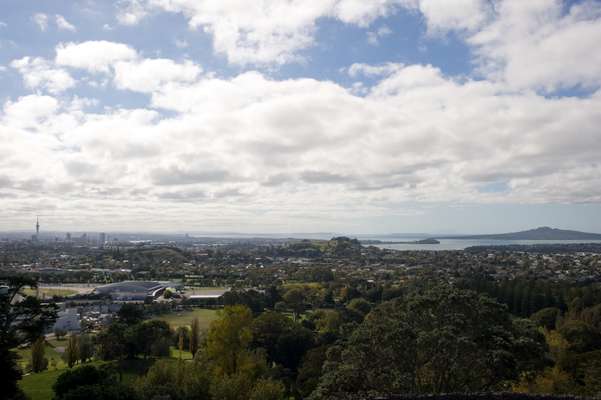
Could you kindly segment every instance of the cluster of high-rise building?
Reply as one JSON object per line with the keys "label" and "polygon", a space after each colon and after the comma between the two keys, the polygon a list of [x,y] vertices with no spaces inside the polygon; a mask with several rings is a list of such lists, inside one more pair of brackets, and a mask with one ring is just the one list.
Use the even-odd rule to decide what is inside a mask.
{"label": "cluster of high-rise building", "polygon": [[[65,235],[64,241],[68,243],[80,244],[85,245],[95,245],[98,247],[104,247],[107,242],[107,237],[106,233],[102,232],[98,233],[96,240],[90,239],[87,233],[83,233],[78,237],[74,237],[69,231]],[[35,234],[32,235],[31,240],[34,242],[39,242],[41,238],[40,237],[40,224],[39,217],[37,217],[35,227]],[[61,239],[57,238],[54,238],[55,241]]]}

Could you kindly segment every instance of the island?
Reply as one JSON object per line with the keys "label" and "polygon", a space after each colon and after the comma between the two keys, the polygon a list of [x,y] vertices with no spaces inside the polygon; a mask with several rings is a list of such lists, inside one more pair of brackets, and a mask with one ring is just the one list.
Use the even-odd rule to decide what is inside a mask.
{"label": "island", "polygon": [[595,233],[583,232],[571,230],[565,230],[547,227],[540,227],[538,228],[524,231],[498,234],[468,235],[461,235],[441,237],[437,237],[437,239],[458,239],[481,240],[601,240],[601,234]]}

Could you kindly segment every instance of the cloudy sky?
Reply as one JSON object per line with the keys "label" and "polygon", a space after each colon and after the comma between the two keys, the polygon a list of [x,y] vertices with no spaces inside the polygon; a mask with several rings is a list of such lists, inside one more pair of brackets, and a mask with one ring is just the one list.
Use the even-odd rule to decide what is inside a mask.
{"label": "cloudy sky", "polygon": [[42,0],[0,0],[0,230],[31,229],[36,215],[40,215],[45,229],[66,230],[217,232],[501,232],[545,225],[601,232],[601,1],[521,0]]}

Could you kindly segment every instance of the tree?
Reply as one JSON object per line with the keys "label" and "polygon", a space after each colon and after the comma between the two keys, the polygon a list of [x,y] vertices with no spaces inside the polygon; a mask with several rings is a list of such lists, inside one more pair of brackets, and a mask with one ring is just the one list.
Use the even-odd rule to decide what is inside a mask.
{"label": "tree", "polygon": [[139,306],[135,304],[125,303],[127,304],[123,304],[117,314],[119,321],[120,321],[127,325],[135,325],[144,320],[144,314],[143,309]]}
{"label": "tree", "polygon": [[22,289],[28,286],[33,288],[37,287],[36,280],[19,276],[3,278],[3,282],[8,288],[0,294],[0,377],[0,393],[7,398],[18,398],[22,396],[16,382],[21,378],[21,372],[17,364],[18,357],[12,349],[22,344],[31,343],[41,336],[47,327],[54,323],[57,317],[57,305],[43,303],[37,298],[23,294]]}
{"label": "tree", "polygon": [[364,317],[366,315],[371,311],[372,307],[372,305],[366,300],[362,298],[354,298],[348,303],[347,308],[351,310],[355,311],[359,313]]}
{"label": "tree", "polygon": [[209,399],[208,389],[210,382],[210,377],[207,369],[197,363],[174,363],[167,360],[158,360],[136,384],[135,389],[141,399],[147,399],[160,398],[169,396],[170,400],[203,399]]}
{"label": "tree", "polygon": [[268,360],[276,363],[294,371],[296,371],[301,360],[305,353],[313,344],[313,339],[312,332],[281,314],[268,311],[253,320],[252,327],[253,338],[252,347],[265,349]]}
{"label": "tree", "polygon": [[75,334],[71,334],[68,339],[67,345],[65,349],[64,355],[64,359],[67,364],[70,369],[76,364],[79,359],[79,349],[78,338]]}
{"label": "tree", "polygon": [[298,372],[296,383],[297,388],[303,399],[309,396],[317,386],[322,375],[322,367],[326,359],[327,348],[323,346],[308,350],[304,357]]}
{"label": "tree", "polygon": [[128,387],[117,381],[115,374],[106,369],[88,365],[73,369],[68,370],[59,376],[53,386],[53,390],[55,394],[54,400],[136,400],[135,393]]}
{"label": "tree", "polygon": [[63,337],[67,335],[67,331],[63,329],[59,328],[55,328],[54,331],[55,336],[57,340],[62,340]]}
{"label": "tree", "polygon": [[86,362],[93,357],[94,352],[94,348],[91,337],[86,334],[79,336],[78,345],[78,351],[79,357],[82,363]]}
{"label": "tree", "polygon": [[284,294],[283,299],[285,303],[292,311],[294,320],[296,321],[298,317],[305,309],[305,295],[304,291],[300,288],[291,288]]}
{"label": "tree", "polygon": [[181,361],[183,351],[185,346],[184,343],[185,338],[184,333],[183,331],[179,331],[178,342],[179,357]]}
{"label": "tree", "polygon": [[214,379],[211,383],[210,390],[211,398],[222,400],[249,400],[249,395],[253,388],[253,383],[251,378],[248,374],[240,373],[236,373],[234,374],[224,375]]}
{"label": "tree", "polygon": [[200,337],[200,327],[198,318],[194,318],[191,323],[191,327],[189,335],[189,349],[193,357],[197,352],[199,347]]}
{"label": "tree", "polygon": [[[167,322],[159,320],[150,320],[139,323],[133,327],[132,337],[129,339],[135,342],[131,344],[136,348],[138,353],[142,353],[146,359],[150,355],[160,356],[168,355],[169,349],[169,345],[171,342],[171,333],[170,328]],[[167,354],[165,354],[165,346],[167,350]]]}
{"label": "tree", "polygon": [[556,328],[557,320],[561,314],[561,310],[557,308],[553,307],[548,307],[539,310],[530,316],[530,318],[535,324],[544,328],[548,330],[552,330]]}
{"label": "tree", "polygon": [[256,382],[252,390],[250,395],[249,400],[283,400],[285,393],[285,387],[281,382],[270,379],[261,379]]}
{"label": "tree", "polygon": [[165,360],[158,360],[148,371],[138,384],[136,388],[140,398],[148,399],[164,397],[168,396],[173,399],[178,399],[182,397],[180,392],[182,388],[178,381],[179,372],[176,368],[182,368],[181,363],[172,363]]}
{"label": "tree", "polygon": [[572,320],[567,322],[559,329],[559,333],[569,342],[568,350],[577,353],[582,353],[599,349],[601,348],[601,334],[591,326],[581,321]]}
{"label": "tree", "polygon": [[126,336],[125,336],[128,326],[117,321],[111,324],[100,332],[96,337],[97,349],[97,354],[101,359],[106,361],[111,360],[117,360],[124,359],[127,355]]}
{"label": "tree", "polygon": [[37,373],[46,370],[48,366],[48,360],[45,356],[45,339],[42,335],[32,344],[31,351],[31,366],[32,372]]}
{"label": "tree", "polygon": [[209,357],[215,364],[218,375],[229,375],[234,374],[239,371],[240,367],[249,355],[248,349],[252,339],[252,314],[249,308],[245,306],[237,305],[239,306],[226,306],[220,313],[220,317],[211,323],[207,337],[207,346],[206,350]]}
{"label": "tree", "polygon": [[190,329],[186,326],[180,326],[175,330],[174,337],[174,342],[181,351],[183,351],[190,348],[189,344],[190,336]]}
{"label": "tree", "polygon": [[[383,304],[373,310],[353,333],[343,347],[333,346],[328,352],[328,360],[324,366],[325,373],[313,395],[313,399],[327,399],[347,398],[350,394],[432,393],[471,392],[499,389],[505,381],[517,378],[524,368],[536,364],[533,359],[542,359],[545,352],[544,338],[528,331],[528,337],[523,337],[521,331],[524,327],[514,327],[511,317],[504,306],[475,292],[455,289],[446,285],[409,296],[406,300],[397,299]],[[524,347],[529,350],[525,357],[515,355]],[[530,341],[541,341],[535,345]]]}

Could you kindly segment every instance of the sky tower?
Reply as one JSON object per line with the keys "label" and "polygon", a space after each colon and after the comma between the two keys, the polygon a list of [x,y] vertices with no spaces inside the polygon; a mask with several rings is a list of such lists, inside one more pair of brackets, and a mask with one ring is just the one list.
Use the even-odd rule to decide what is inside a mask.
{"label": "sky tower", "polygon": [[39,220],[39,215],[36,219],[36,236],[39,236],[39,231],[40,227]]}

